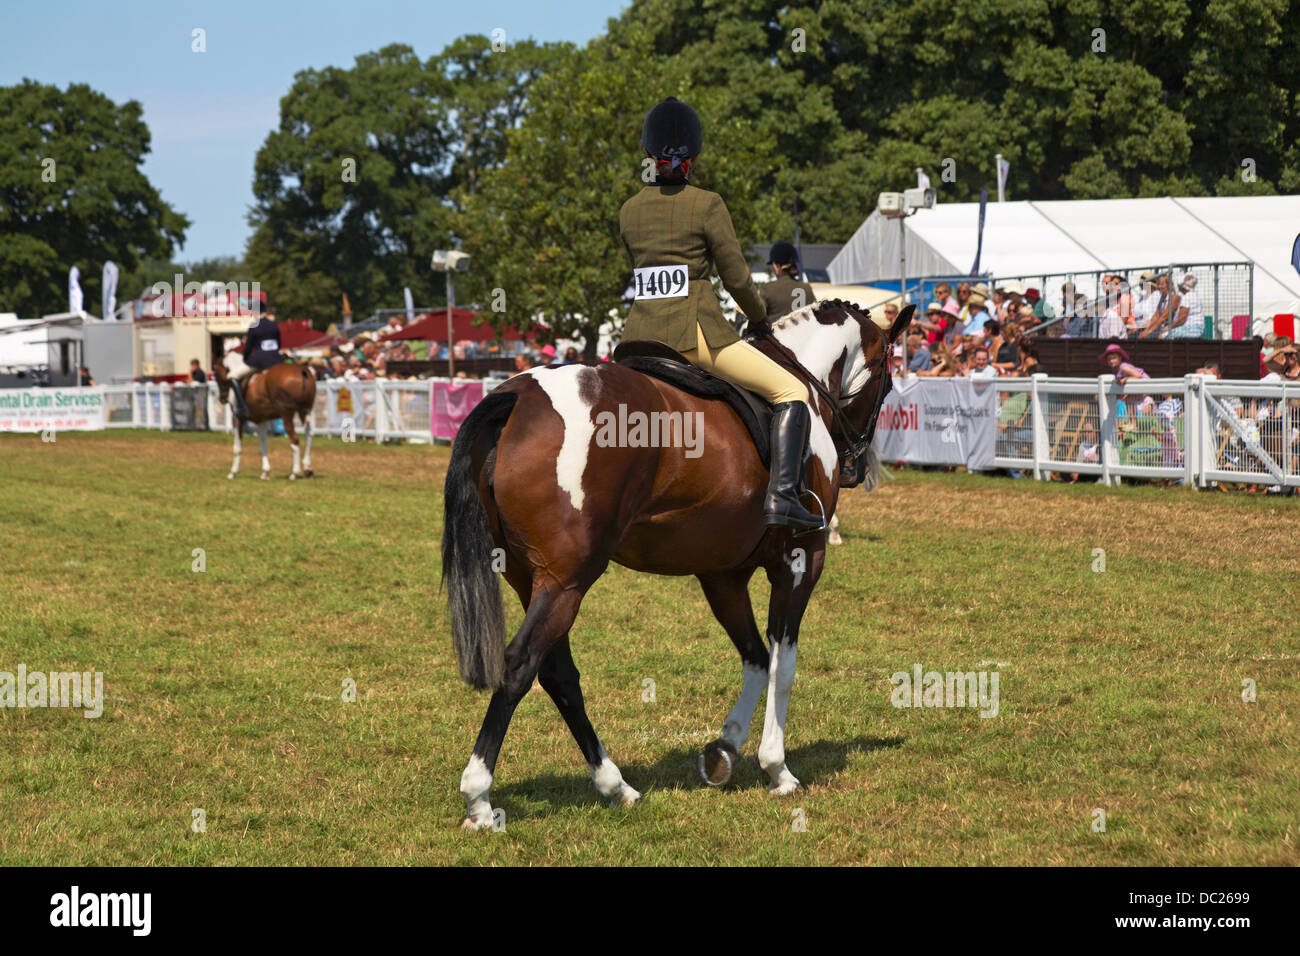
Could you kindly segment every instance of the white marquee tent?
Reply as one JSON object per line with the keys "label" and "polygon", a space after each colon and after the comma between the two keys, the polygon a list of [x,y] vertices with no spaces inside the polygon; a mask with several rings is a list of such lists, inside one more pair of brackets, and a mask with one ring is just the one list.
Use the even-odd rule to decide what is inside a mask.
{"label": "white marquee tent", "polygon": [[[988,202],[980,270],[998,277],[1142,267],[1163,263],[1254,262],[1254,309],[1256,317],[1300,312],[1300,276],[1290,262],[1292,246],[1300,230],[1300,196],[1240,197]],[[967,275],[975,260],[978,229],[979,203],[941,203],[906,219],[906,272],[909,277]],[[898,223],[873,212],[828,266],[832,282],[843,284],[900,278]]]}

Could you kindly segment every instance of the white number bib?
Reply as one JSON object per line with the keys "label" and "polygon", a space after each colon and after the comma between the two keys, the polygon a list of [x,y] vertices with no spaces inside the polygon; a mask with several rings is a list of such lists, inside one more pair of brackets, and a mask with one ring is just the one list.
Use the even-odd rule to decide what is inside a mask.
{"label": "white number bib", "polygon": [[277,351],[279,347],[278,342],[269,340],[263,340],[260,344],[260,348],[265,351]]}
{"label": "white number bib", "polygon": [[688,294],[688,267],[684,265],[675,265],[638,268],[634,270],[633,289],[637,300],[661,299],[683,297]]}

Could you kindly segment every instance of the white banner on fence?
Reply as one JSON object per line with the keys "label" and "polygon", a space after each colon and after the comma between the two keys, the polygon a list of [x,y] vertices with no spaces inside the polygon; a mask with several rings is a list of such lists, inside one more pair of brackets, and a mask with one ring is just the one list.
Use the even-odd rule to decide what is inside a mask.
{"label": "white banner on fence", "polygon": [[994,468],[998,400],[993,380],[974,381],[963,378],[909,378],[905,380],[897,379],[880,412],[874,442],[877,451],[884,462],[905,461],[918,464],[959,465],[976,471]]}
{"label": "white banner on fence", "polygon": [[0,389],[0,431],[35,432],[47,430],[100,430],[106,427],[104,391],[97,388],[31,388],[31,389]]}
{"label": "white banner on fence", "polygon": [[336,385],[332,382],[327,388],[326,420],[328,430],[332,432],[341,431],[349,421],[350,427],[355,432],[374,427],[373,418],[374,395],[375,383],[341,381]]}

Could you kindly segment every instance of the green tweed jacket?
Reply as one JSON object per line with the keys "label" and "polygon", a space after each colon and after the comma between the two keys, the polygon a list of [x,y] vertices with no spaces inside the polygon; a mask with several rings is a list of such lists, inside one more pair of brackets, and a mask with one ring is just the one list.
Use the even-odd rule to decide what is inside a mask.
{"label": "green tweed jacket", "polygon": [[728,211],[720,195],[687,184],[670,186],[648,185],[624,204],[620,214],[620,232],[633,269],[657,266],[686,265],[688,278],[687,294],[679,297],[637,300],[631,308],[623,333],[623,339],[657,339],[683,352],[697,348],[697,322],[711,351],[739,341],[739,334],[723,315],[709,277],[715,267],[726,289],[751,321],[763,321],[768,313],[751,277],[748,264],[742,252]]}
{"label": "green tweed jacket", "polygon": [[818,301],[810,285],[804,281],[797,281],[787,275],[782,275],[776,279],[766,283],[759,287],[760,294],[766,306],[766,316],[770,321],[812,304]]}

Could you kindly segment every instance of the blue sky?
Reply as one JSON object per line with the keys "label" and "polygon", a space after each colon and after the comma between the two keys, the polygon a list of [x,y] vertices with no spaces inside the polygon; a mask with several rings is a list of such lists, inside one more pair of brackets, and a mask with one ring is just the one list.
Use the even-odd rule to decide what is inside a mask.
{"label": "blue sky", "polygon": [[[423,2],[255,0],[66,0],[58,5],[7,1],[0,5],[0,85],[12,85],[26,78],[64,88],[72,82],[84,82],[117,102],[139,100],[152,135],[152,150],[145,162],[145,172],[166,201],[193,220],[179,260],[241,254],[249,231],[244,217],[252,201],[251,182],[254,158],[267,133],[278,125],[278,104],[299,69],[352,65],[356,56],[395,42],[409,44],[422,59],[435,54],[457,36],[504,29],[508,41],[527,38],[583,43],[602,32],[608,19],[618,15],[628,0],[565,0],[557,3],[493,0]],[[206,30],[206,53],[191,52],[193,29]]]}

